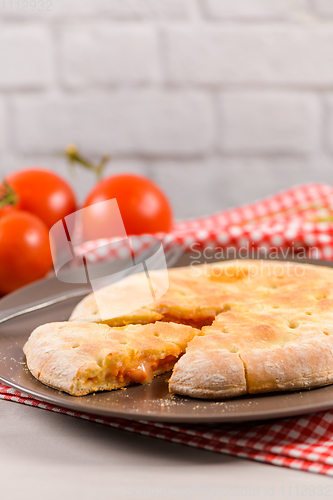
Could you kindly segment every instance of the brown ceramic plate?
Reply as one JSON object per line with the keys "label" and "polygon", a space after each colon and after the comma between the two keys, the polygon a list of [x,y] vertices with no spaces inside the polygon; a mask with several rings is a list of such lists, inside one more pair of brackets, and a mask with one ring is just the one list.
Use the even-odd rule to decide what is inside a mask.
{"label": "brown ceramic plate", "polygon": [[[27,369],[22,348],[32,330],[43,323],[67,320],[73,308],[80,299],[70,299],[65,302],[9,321],[0,325],[0,380],[4,383],[50,403],[78,411],[98,415],[130,419],[141,419],[153,421],[192,423],[203,423],[249,421],[277,418],[333,409],[333,385],[321,388],[287,393],[276,393],[254,396],[245,396],[226,401],[202,400],[183,397],[169,394],[167,381],[169,374],[158,377],[150,384],[130,387],[125,390],[98,393],[81,397],[74,397],[48,387],[37,381]],[[50,278],[35,283],[7,296],[0,300],[0,310],[15,307],[23,307],[28,302],[44,299],[55,293],[64,292],[73,287],[54,278]],[[183,256],[182,265],[188,264],[189,257]]]}

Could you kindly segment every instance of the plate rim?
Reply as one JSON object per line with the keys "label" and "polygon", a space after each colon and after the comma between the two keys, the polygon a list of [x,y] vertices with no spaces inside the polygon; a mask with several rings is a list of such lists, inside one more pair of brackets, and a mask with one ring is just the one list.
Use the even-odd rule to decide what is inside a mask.
{"label": "plate rim", "polygon": [[[127,415],[118,411],[104,411],[98,408],[94,411],[87,411],[75,405],[75,402],[66,404],[62,402],[57,402],[55,397],[50,397],[42,395],[32,389],[28,389],[0,375],[0,381],[14,389],[32,396],[41,404],[45,403],[60,407],[66,411],[74,411],[81,414],[85,414],[94,417],[102,416],[102,417],[122,419],[132,421],[141,421],[166,423],[201,424],[222,423],[220,424],[247,422],[261,422],[272,420],[278,420],[297,416],[308,415],[314,413],[327,411],[333,409],[333,403],[318,403],[311,406],[311,410],[300,406],[291,410],[282,409],[272,410],[268,410],[257,415],[253,415],[250,411],[238,416],[233,417],[230,415],[206,416],[199,416],[193,415],[189,421],[189,417],[179,417],[176,415],[156,415],[151,411],[148,418],[146,413],[134,412],[127,412]],[[300,392],[305,392],[323,389],[330,386],[326,386],[298,391],[288,391],[288,394],[294,394]],[[266,393],[271,396],[275,394],[283,394],[277,390],[276,392]],[[208,404],[211,402],[216,402],[216,400],[205,400]],[[234,398],[226,401],[233,401],[237,398]],[[265,397],[265,395],[260,396]]]}

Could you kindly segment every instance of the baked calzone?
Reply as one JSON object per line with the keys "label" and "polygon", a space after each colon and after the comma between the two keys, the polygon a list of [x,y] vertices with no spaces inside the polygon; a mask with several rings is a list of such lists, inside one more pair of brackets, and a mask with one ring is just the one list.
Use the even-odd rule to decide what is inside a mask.
{"label": "baked calzone", "polygon": [[[94,296],[90,294],[75,307],[69,322],[42,325],[33,332],[24,348],[29,369],[36,378],[46,384],[77,396],[100,390],[112,390],[132,384],[149,382],[155,374],[174,368],[169,384],[170,392],[201,398],[224,398],[245,394],[316,387],[333,383],[333,270],[326,267],[275,261],[239,260],[173,269],[169,270],[169,288],[165,295],[150,305],[126,315],[101,319]],[[97,292],[106,305],[126,300],[126,287],[139,287],[145,276],[136,275],[134,281],[129,280],[125,287],[120,284],[111,285]]]}

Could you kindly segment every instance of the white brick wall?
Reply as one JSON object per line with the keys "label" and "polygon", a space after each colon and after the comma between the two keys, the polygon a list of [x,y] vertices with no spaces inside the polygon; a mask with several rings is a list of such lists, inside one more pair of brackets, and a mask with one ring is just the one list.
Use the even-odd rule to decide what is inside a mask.
{"label": "white brick wall", "polygon": [[159,79],[159,68],[157,35],[153,27],[132,25],[128,26],[102,26],[96,25],[92,28],[70,26],[63,33],[60,42],[62,69],[62,78],[64,83],[72,87],[117,84],[127,85],[136,84],[153,84]]}
{"label": "white brick wall", "polygon": [[0,88],[10,90],[14,88],[19,89],[42,88],[52,84],[53,68],[53,54],[48,31],[44,27],[34,26],[1,26],[0,33]]}
{"label": "white brick wall", "polygon": [[321,15],[326,16],[326,15],[331,16],[333,15],[333,5],[331,1],[332,0],[310,0],[312,1],[312,5],[315,11],[316,12]]}
{"label": "white brick wall", "polygon": [[300,9],[304,9],[306,4],[305,0],[203,0],[210,18],[213,20],[218,19],[235,18],[239,19],[274,18],[280,18],[284,19],[291,14],[296,14]]}
{"label": "white brick wall", "polygon": [[206,25],[197,27],[185,26],[168,28],[166,33],[167,55],[167,69],[170,82],[181,84],[199,84],[204,85],[235,84],[250,85],[248,84],[293,85],[301,87],[312,85],[323,86],[333,85],[333,66],[327,62],[333,60],[333,28],[331,24],[313,25],[263,25],[217,26]]}
{"label": "white brick wall", "polygon": [[333,95],[330,95],[327,100],[327,120],[325,124],[325,137],[327,146],[330,152],[333,154]]}
{"label": "white brick wall", "polygon": [[221,95],[218,108],[220,116],[219,139],[219,147],[221,152],[250,154],[299,153],[310,153],[316,150],[319,145],[320,116],[318,99],[311,95],[277,91],[270,92],[247,91],[249,92],[227,92]]}
{"label": "white brick wall", "polygon": [[246,158],[215,157],[208,160],[195,161],[188,164],[177,162],[154,163],[152,169],[153,178],[163,186],[171,200],[176,212],[181,214],[185,217],[199,216],[205,213],[212,213],[221,209],[235,206],[241,203],[249,203],[265,195],[285,189],[293,185],[318,181],[332,183],[332,161],[322,157],[312,158],[302,158],[288,157],[276,158],[272,157],[252,158]]}
{"label": "white brick wall", "polygon": [[96,153],[106,151],[112,154],[133,155],[163,155],[168,156],[205,154],[209,152],[212,145],[213,134],[212,111],[209,98],[198,91],[185,92],[181,91],[166,92],[156,91],[127,91],[121,90],[108,94],[84,95],[50,97],[29,96],[17,98],[14,107],[16,145],[19,151],[25,153],[47,152],[54,153],[61,151],[68,142],[68,138],[82,146],[86,152]]}
{"label": "white brick wall", "polygon": [[71,16],[75,17],[86,16],[107,16],[111,19],[120,20],[134,19],[163,20],[168,19],[172,20],[185,18],[189,12],[191,0],[52,0],[52,8],[55,15],[64,17]]}
{"label": "white brick wall", "polygon": [[5,147],[6,135],[6,109],[5,104],[3,99],[0,99],[0,156],[2,151],[3,151]]}
{"label": "white brick wall", "polygon": [[[70,179],[65,161],[57,154],[70,142],[77,142],[83,152],[95,158],[105,153],[113,154],[113,163],[107,168],[109,173],[131,171],[151,176],[165,189],[171,198],[178,217],[203,214],[253,199],[302,182],[333,182],[333,0],[41,0],[42,11],[22,10],[24,5],[4,0],[0,4],[0,174],[30,165],[48,166]],[[92,173],[80,171],[74,182],[81,200],[93,181]]]}

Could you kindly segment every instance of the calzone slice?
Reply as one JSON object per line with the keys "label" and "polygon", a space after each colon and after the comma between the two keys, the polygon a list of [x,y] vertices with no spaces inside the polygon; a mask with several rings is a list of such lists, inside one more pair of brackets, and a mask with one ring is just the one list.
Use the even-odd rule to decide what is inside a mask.
{"label": "calzone slice", "polygon": [[107,325],[94,323],[66,322],[44,324],[33,331],[24,347],[28,368],[36,379],[49,386],[67,392],[72,395],[80,396],[97,391],[117,389],[136,383],[146,383],[151,381],[155,375],[169,371],[184,352],[187,344],[199,331],[189,326],[170,323],[158,323],[146,325],[131,325],[121,328],[112,328]]}

